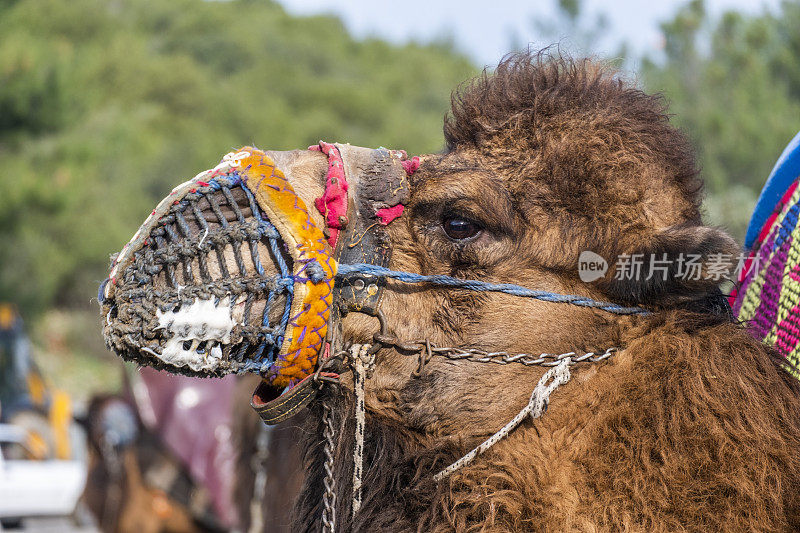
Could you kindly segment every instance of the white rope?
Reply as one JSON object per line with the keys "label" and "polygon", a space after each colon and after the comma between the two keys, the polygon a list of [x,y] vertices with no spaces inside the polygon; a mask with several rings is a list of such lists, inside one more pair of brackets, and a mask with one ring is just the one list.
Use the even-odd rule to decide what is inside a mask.
{"label": "white rope", "polygon": [[438,482],[459,469],[469,464],[479,455],[486,451],[520,425],[523,420],[529,415],[532,419],[537,419],[544,413],[551,394],[560,386],[567,383],[571,377],[569,367],[572,359],[568,357],[560,361],[559,365],[548,370],[542,377],[533,391],[528,404],[510,421],[502,428],[464,456],[435,475],[434,480]]}
{"label": "white rope", "polygon": [[[353,452],[353,465],[352,517],[354,517],[361,507],[362,495],[363,449],[365,426],[365,412],[364,391],[366,379],[374,367],[375,355],[369,353],[372,345],[368,344],[361,345],[355,344],[349,348],[353,368],[355,403],[355,442]],[[336,501],[336,486],[334,472],[334,451],[335,447],[334,436],[333,415],[330,407],[326,401],[323,405],[324,414],[325,460],[324,468],[326,475],[324,481],[325,489],[323,500],[322,528],[324,533],[335,533],[336,521],[335,513]]]}
{"label": "white rope", "polygon": [[354,518],[360,509],[362,500],[363,449],[365,426],[365,409],[364,394],[365,384],[368,372],[374,364],[374,354],[369,355],[370,344],[359,345],[355,344],[350,349],[352,359],[354,374],[355,411],[356,422],[355,432],[353,483],[352,514]]}

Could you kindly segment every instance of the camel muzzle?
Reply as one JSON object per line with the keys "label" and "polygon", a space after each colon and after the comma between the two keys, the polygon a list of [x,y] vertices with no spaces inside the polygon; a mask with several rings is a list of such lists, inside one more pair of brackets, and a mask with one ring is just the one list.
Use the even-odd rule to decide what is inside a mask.
{"label": "camel muzzle", "polygon": [[153,211],[134,236],[113,261],[108,279],[101,285],[99,294],[104,320],[103,332],[108,346],[125,359],[179,373],[202,376],[219,376],[231,373],[255,372],[274,388],[293,386],[314,374],[319,356],[324,350],[330,320],[350,310],[365,311],[376,309],[381,295],[376,280],[367,275],[341,279],[334,287],[338,260],[388,265],[390,251],[383,227],[402,211],[402,204],[409,200],[404,153],[319,143],[329,160],[325,194],[314,202],[326,221],[326,228],[319,228],[286,174],[267,153],[248,147],[226,155],[219,165],[176,187]]}

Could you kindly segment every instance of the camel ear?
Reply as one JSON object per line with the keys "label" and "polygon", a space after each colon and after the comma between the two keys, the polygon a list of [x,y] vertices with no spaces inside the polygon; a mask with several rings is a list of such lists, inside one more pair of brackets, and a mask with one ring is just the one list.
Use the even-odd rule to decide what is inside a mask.
{"label": "camel ear", "polygon": [[711,293],[718,293],[718,286],[729,279],[735,279],[735,271],[740,261],[741,250],[733,238],[721,229],[704,226],[683,224],[663,229],[654,235],[647,244],[632,252],[618,255],[613,265],[609,264],[608,272],[597,284],[614,299],[646,305],[669,305],[703,298]]}

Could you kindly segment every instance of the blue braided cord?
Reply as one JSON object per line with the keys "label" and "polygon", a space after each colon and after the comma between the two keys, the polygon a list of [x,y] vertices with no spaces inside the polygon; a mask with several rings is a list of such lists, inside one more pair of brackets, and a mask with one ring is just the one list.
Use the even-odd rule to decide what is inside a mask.
{"label": "blue braided cord", "polygon": [[[259,222],[259,235],[268,239],[271,251],[275,258],[280,271],[280,277],[275,289],[270,291],[262,316],[262,327],[269,327],[269,311],[273,303],[275,294],[284,290],[288,293],[281,322],[276,330],[271,333],[265,332],[254,356],[242,361],[243,369],[251,370],[271,365],[274,360],[276,352],[280,345],[287,325],[291,306],[294,280],[291,276],[287,265],[279,251],[277,239],[281,237],[277,230],[262,213],[252,193],[245,184],[240,173],[235,171],[225,176],[215,177],[208,181],[211,191],[218,191],[224,188],[231,189],[240,186],[246,196],[253,215]],[[251,252],[255,268],[259,275],[264,276],[265,272],[261,263],[260,258]],[[260,361],[267,344],[271,347],[265,361]],[[244,357],[244,349],[239,356]],[[275,335],[277,331],[277,342]],[[227,226],[224,220],[223,225]]]}
{"label": "blue braided cord", "polygon": [[[273,345],[267,358],[267,362],[274,361],[278,350],[282,344],[286,329],[289,321],[294,287],[294,283],[289,283],[286,287],[286,300],[283,313],[280,322],[275,344]],[[279,265],[282,277],[290,276],[288,268],[280,252],[277,238],[269,238],[270,247],[275,258]],[[265,312],[265,321],[267,320],[267,316]],[[270,366],[267,365],[264,370]]]}
{"label": "blue braided cord", "polygon": [[98,291],[98,300],[99,304],[103,304],[105,301],[105,296],[104,296],[106,285],[110,282],[110,278],[106,278],[100,283]]}
{"label": "blue braided cord", "polygon": [[[242,189],[245,193],[247,197],[253,214],[259,221],[259,232],[261,237],[268,236],[269,239],[276,233],[275,228],[267,221],[263,219],[253,196],[247,187],[242,186]],[[265,274],[264,270],[259,258],[256,256],[257,252],[252,253],[255,267],[259,275],[264,276]],[[258,250],[256,246],[254,250]]]}
{"label": "blue braided cord", "polygon": [[[280,234],[277,230],[262,213],[254,196],[244,182],[239,172],[235,171],[223,177],[212,178],[208,183],[213,190],[219,190],[225,187],[231,188],[239,185],[246,194],[253,215],[259,222],[259,229],[262,237],[267,237],[270,249],[280,272],[280,281],[274,290],[269,293],[264,309],[262,319],[262,327],[269,327],[269,312],[274,302],[275,295],[281,292],[286,291],[286,301],[280,322],[271,334],[264,333],[263,341],[259,345],[255,354],[242,362],[241,371],[251,371],[256,370],[263,373],[273,364],[284,338],[289,321],[295,280],[280,250]],[[256,269],[260,275],[265,275],[260,261],[254,261]],[[262,356],[267,345],[271,345],[266,357]]]}
{"label": "blue braided cord", "polygon": [[243,184],[242,176],[238,171],[234,171],[224,176],[216,176],[207,182],[213,190],[220,190],[224,186],[230,188]]}
{"label": "blue braided cord", "polygon": [[245,361],[245,357],[244,357],[247,350],[250,346],[250,342],[242,342],[239,349],[238,353],[234,358],[232,355],[232,359],[234,359],[237,361],[243,362]]}
{"label": "blue braided cord", "polygon": [[[274,363],[275,357],[283,341],[290,315],[294,284],[298,280],[291,274],[287,264],[280,252],[279,244],[280,234],[277,230],[261,212],[253,195],[238,172],[234,171],[224,176],[217,176],[208,181],[208,187],[198,186],[198,192],[193,194],[206,194],[210,192],[239,187],[245,192],[253,215],[259,222],[259,235],[267,238],[273,256],[280,270],[279,278],[274,289],[269,292],[262,318],[262,327],[269,328],[269,313],[276,294],[283,292],[287,293],[286,301],[280,323],[271,333],[263,332],[263,340],[259,345],[255,357],[244,360],[239,368],[238,373],[256,370],[263,373]],[[253,263],[259,275],[265,276],[265,272],[257,253],[253,254]],[[106,278],[100,285],[98,289],[98,299],[101,305],[104,301],[104,290],[110,279]],[[179,201],[179,211],[188,208],[189,201],[185,198]],[[262,361],[261,356],[267,344],[271,346],[270,351],[266,359]],[[223,219],[219,221],[224,228],[228,226],[227,221]],[[238,357],[243,357],[246,344]]]}
{"label": "blue braided cord", "polygon": [[[223,184],[219,182],[219,178],[213,178],[209,183],[209,188],[213,191],[218,191],[222,189]],[[229,227],[229,224],[224,217],[218,220],[222,227],[226,229]]]}
{"label": "blue braided cord", "polygon": [[[242,188],[250,201],[250,208],[255,216],[259,219],[258,230],[259,230],[259,234],[262,238],[269,233],[269,230],[274,229],[271,224],[259,216],[257,211],[253,209],[255,202],[253,199],[253,195],[247,190],[247,186]],[[259,276],[265,276],[264,267],[261,263],[261,259],[258,255],[258,246],[259,245],[250,240],[250,254],[253,259],[253,265],[255,266]],[[266,318],[268,308],[264,307],[264,315]]]}
{"label": "blue braided cord", "polygon": [[[236,171],[224,177],[218,176],[208,181],[208,187],[198,186],[198,191],[206,191],[206,189],[213,191],[219,191],[223,186],[228,187],[242,185],[242,178]],[[105,287],[111,278],[106,278],[101,284],[98,293],[98,300],[101,305],[105,302],[104,291]],[[190,204],[184,197],[178,204],[180,211],[184,210]],[[229,226],[225,219],[219,221],[223,227]],[[201,194],[200,192],[188,194]],[[224,183],[219,180],[224,180]]]}
{"label": "blue braided cord", "polygon": [[526,297],[554,303],[564,303],[584,307],[595,308],[616,314],[625,315],[647,315],[652,313],[648,310],[638,307],[626,307],[608,302],[597,301],[586,297],[574,295],[567,295],[532,289],[512,284],[487,282],[475,280],[465,280],[443,275],[424,275],[406,272],[394,271],[376,265],[364,264],[338,264],[337,277],[353,273],[367,274],[379,277],[385,277],[408,283],[427,283],[445,286],[463,288],[474,291],[483,292],[499,292],[522,297]]}
{"label": "blue braided cord", "polygon": [[[255,361],[260,360],[266,345],[266,344],[275,345],[275,340],[274,335],[265,333],[263,341],[258,347],[256,352],[251,359]],[[268,327],[268,312],[272,305],[276,292],[275,290],[271,290],[268,295],[264,309],[264,313],[262,323],[262,327]],[[267,356],[271,355],[271,353]]]}
{"label": "blue braided cord", "polygon": [[[262,319],[262,327],[269,327],[269,313],[277,293],[286,291],[287,295],[283,313],[278,327],[271,333],[264,333],[263,339],[253,357],[244,360],[241,368],[245,371],[268,368],[274,361],[278,350],[283,341],[290,314],[292,301],[294,280],[280,251],[279,244],[280,235],[277,230],[262,213],[251,191],[245,184],[240,173],[235,171],[221,177],[215,177],[208,181],[210,189],[216,191],[227,188],[241,187],[247,197],[252,214],[259,222],[259,229],[261,236],[267,238],[273,256],[278,266],[280,278],[276,288],[269,293],[264,309]],[[263,276],[265,273],[260,260],[254,257],[254,265],[258,273]],[[267,345],[271,347],[265,359],[261,358]]]}
{"label": "blue braided cord", "polygon": [[265,368],[263,362],[252,359],[247,359],[238,368],[236,372],[240,374],[246,372],[250,372],[262,374],[265,373],[268,366]]}
{"label": "blue braided cord", "polygon": [[[296,282],[295,278],[290,276],[278,278],[274,289],[269,291],[262,322],[264,329],[262,341],[257,347],[252,357],[242,360],[243,364],[247,365],[251,363],[255,364],[259,367],[264,364],[271,365],[274,360],[274,355],[276,350],[280,345],[277,341],[284,333],[286,328],[286,324],[282,324],[268,332],[265,330],[269,329],[268,312],[272,307],[275,295],[284,292]],[[268,344],[271,348],[267,356],[262,362],[263,352]]]}
{"label": "blue braided cord", "polygon": [[[272,254],[279,268],[281,281],[290,280],[290,283],[279,283],[274,291],[270,291],[262,316],[262,327],[269,327],[269,314],[276,292],[286,290],[287,296],[281,320],[275,333],[271,334],[265,334],[254,355],[245,362],[246,366],[254,369],[256,365],[262,368],[267,368],[274,362],[277,351],[282,343],[289,318],[293,293],[293,280],[288,267],[280,251],[278,241],[280,234],[262,213],[251,191],[242,183],[238,173],[233,173],[247,197],[253,215],[259,222],[259,229],[262,237],[267,237]],[[260,261],[254,261],[257,270],[260,275],[265,275]],[[270,349],[265,359],[261,360],[266,345],[270,345]]]}

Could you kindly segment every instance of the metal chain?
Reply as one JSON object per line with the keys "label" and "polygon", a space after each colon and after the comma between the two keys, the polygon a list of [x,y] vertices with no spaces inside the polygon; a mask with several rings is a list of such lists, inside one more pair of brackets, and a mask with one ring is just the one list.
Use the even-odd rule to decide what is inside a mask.
{"label": "metal chain", "polygon": [[619,351],[620,347],[611,347],[601,352],[587,352],[579,355],[575,352],[569,352],[557,354],[543,353],[537,354],[517,353],[513,354],[505,351],[489,351],[473,348],[437,347],[428,340],[411,342],[401,342],[393,335],[387,334],[385,326],[382,320],[382,331],[374,335],[373,351],[380,347],[393,348],[400,352],[418,354],[419,361],[417,370],[413,373],[414,377],[419,377],[427,364],[433,356],[441,356],[453,360],[464,360],[482,363],[491,363],[503,365],[517,363],[528,366],[556,367],[564,359],[570,358],[571,365],[584,362],[599,362],[607,359]]}
{"label": "metal chain", "polygon": [[335,533],[336,519],[335,509],[336,505],[336,481],[334,475],[335,431],[332,410],[329,404],[329,400],[322,403],[324,413],[323,420],[324,427],[323,436],[325,440],[324,451],[325,458],[324,467],[325,472],[324,485],[322,524],[322,529],[323,533]]}
{"label": "metal chain", "polygon": [[[471,348],[438,347],[427,341],[404,343],[392,335],[386,334],[385,325],[382,320],[382,331],[374,335],[374,344],[354,345],[333,355],[329,360],[338,360],[354,369],[354,391],[356,395],[356,441],[354,451],[353,505],[352,510],[354,516],[358,512],[361,502],[361,480],[363,456],[363,438],[365,411],[363,404],[363,391],[364,381],[374,365],[374,354],[381,348],[393,348],[401,352],[418,353],[419,361],[418,368],[413,375],[418,377],[433,356],[441,356],[453,360],[464,360],[482,363],[506,364],[517,363],[527,366],[554,367],[544,375],[528,404],[518,415],[498,432],[464,457],[435,476],[437,482],[471,461],[509,433],[527,416],[539,417],[542,413],[552,392],[560,385],[570,380],[569,367],[582,362],[600,362],[613,356],[621,348],[611,347],[601,352],[589,352],[579,355],[575,352],[530,354],[523,353],[513,354],[503,351],[489,351]],[[322,533],[335,533],[336,519],[335,510],[337,497],[334,470],[335,432],[332,410],[328,402],[323,402],[325,471],[322,522]],[[338,382],[338,378],[330,381]]]}
{"label": "metal chain", "polygon": [[267,462],[269,458],[269,448],[271,437],[271,427],[264,424],[259,424],[259,433],[257,439],[257,450],[252,459],[251,466],[255,474],[253,496],[250,505],[251,524],[249,529],[249,533],[258,533],[263,530],[264,520],[262,505],[266,494],[267,476]]}
{"label": "metal chain", "polygon": [[438,355],[455,360],[467,360],[475,362],[501,364],[518,363],[528,366],[536,366],[553,367],[558,365],[563,359],[571,358],[571,365],[583,362],[599,362],[612,356],[620,348],[611,347],[602,352],[589,352],[579,355],[575,352],[556,354],[543,353],[534,355],[525,353],[511,354],[503,351],[495,352],[488,352],[480,349],[464,348],[453,348],[449,347],[443,348],[431,346],[431,355]]}

